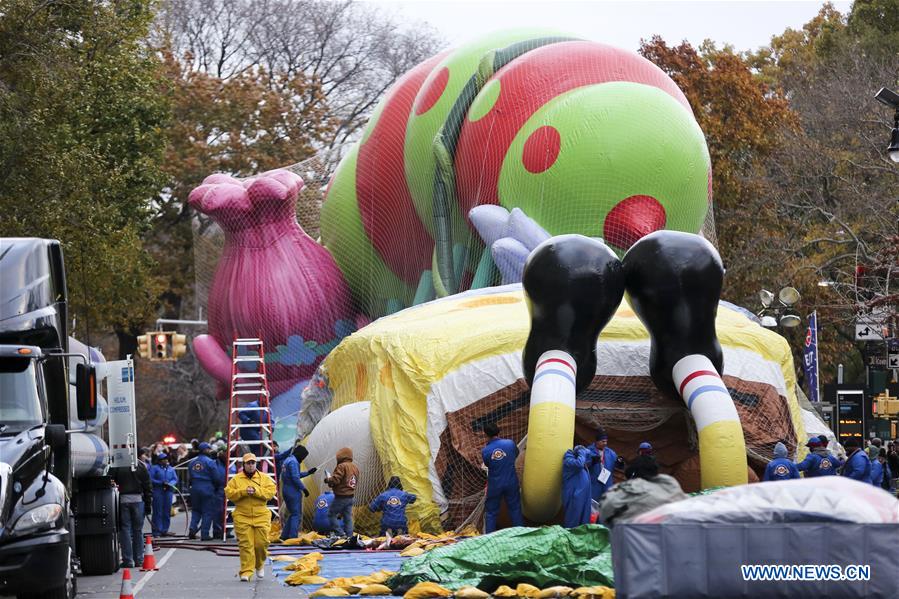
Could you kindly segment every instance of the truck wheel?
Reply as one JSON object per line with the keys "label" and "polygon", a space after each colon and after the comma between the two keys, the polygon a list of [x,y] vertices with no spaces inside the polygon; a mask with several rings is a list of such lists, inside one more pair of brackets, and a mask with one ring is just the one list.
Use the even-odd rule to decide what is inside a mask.
{"label": "truck wheel", "polygon": [[116,572],[119,567],[118,535],[114,533],[100,535],[93,535],[78,537],[78,553],[81,565],[82,573],[89,575],[107,575]]}
{"label": "truck wheel", "polygon": [[21,594],[17,595],[17,599],[75,599],[77,591],[77,581],[72,566],[71,550],[70,549],[69,563],[67,571],[67,578],[66,583],[60,586],[41,593],[37,593]]}

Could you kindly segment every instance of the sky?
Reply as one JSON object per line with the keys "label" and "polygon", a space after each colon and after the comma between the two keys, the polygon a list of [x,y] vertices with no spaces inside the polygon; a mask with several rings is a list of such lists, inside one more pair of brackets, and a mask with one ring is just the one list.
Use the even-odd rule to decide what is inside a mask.
{"label": "sky", "polygon": [[[670,45],[686,39],[696,46],[708,38],[718,42],[719,46],[728,43],[738,50],[753,50],[768,43],[773,35],[781,34],[788,26],[797,29],[817,14],[823,1],[673,1],[616,1],[594,0],[567,1],[457,0],[452,2],[440,0],[396,1],[386,0],[362,0],[380,7],[403,20],[428,22],[453,46],[498,29],[540,26],[562,30],[595,41],[633,50],[639,47],[641,38],[649,39],[653,34],[660,34]],[[837,2],[833,3],[840,12],[848,12],[852,2]]]}

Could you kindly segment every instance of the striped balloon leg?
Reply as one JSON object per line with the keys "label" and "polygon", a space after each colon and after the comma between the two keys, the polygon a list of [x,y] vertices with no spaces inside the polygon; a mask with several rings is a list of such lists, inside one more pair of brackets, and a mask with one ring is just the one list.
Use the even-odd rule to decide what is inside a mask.
{"label": "striped balloon leg", "polygon": [[[571,433],[574,429],[577,364],[572,356],[564,351],[551,350],[543,353],[538,360],[532,385],[528,426],[527,457],[525,461],[522,483],[522,504],[525,516],[534,522],[549,522],[556,516],[561,506],[562,457],[573,441]],[[567,435],[559,435],[563,431],[568,431]]]}
{"label": "striped balloon leg", "polygon": [[692,354],[677,361],[673,367],[672,378],[679,392],[694,419],[698,433],[702,488],[743,484],[749,482],[746,467],[746,452],[743,431],[733,400],[716,369],[706,355]]}

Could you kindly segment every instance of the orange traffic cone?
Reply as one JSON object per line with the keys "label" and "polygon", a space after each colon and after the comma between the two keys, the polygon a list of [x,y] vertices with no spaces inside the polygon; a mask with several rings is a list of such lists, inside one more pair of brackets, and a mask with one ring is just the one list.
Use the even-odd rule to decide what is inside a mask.
{"label": "orange traffic cone", "polygon": [[123,572],[122,584],[120,594],[120,599],[134,599],[133,589],[132,589],[130,569],[126,568],[122,570]]}
{"label": "orange traffic cone", "polygon": [[141,571],[154,571],[158,570],[155,560],[152,543],[152,536],[148,534],[146,538],[143,562],[141,567]]}

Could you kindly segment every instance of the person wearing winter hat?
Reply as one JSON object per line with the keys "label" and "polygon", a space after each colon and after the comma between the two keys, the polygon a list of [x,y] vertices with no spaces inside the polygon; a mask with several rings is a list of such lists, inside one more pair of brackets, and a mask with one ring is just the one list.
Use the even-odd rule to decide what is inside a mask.
{"label": "person wearing winter hat", "polygon": [[800,473],[796,466],[787,456],[787,447],[781,442],[776,442],[774,449],[774,454],[775,458],[768,463],[763,477],[763,481],[773,481],[795,479],[800,478]]}
{"label": "person wearing winter hat", "polygon": [[308,450],[302,445],[296,445],[289,456],[282,463],[279,482],[281,486],[281,491],[288,513],[281,535],[282,540],[298,537],[302,508],[302,496],[308,497],[309,493],[301,479],[315,473],[318,469],[314,467],[306,471],[301,470],[302,461],[308,456]]}
{"label": "person wearing winter hat", "polygon": [[241,471],[230,478],[225,488],[226,497],[236,506],[233,512],[234,531],[237,537],[240,558],[239,575],[241,581],[248,582],[254,573],[259,578],[264,578],[264,566],[267,555],[272,515],[267,505],[277,492],[274,481],[266,474],[257,470],[257,457],[252,453],[243,454]]}
{"label": "person wearing winter hat", "polygon": [[891,472],[893,478],[899,477],[899,442],[894,442],[890,444],[890,448],[887,452],[886,458],[888,467]]}
{"label": "person wearing winter hat", "polygon": [[589,463],[589,471],[591,490],[591,498],[595,501],[599,501],[604,494],[614,483],[613,470],[621,465],[621,461],[616,452],[608,446],[608,436],[604,428],[600,427],[596,432],[594,443],[587,447]]}
{"label": "person wearing winter hat", "polygon": [[563,456],[561,501],[564,512],[563,527],[572,528],[589,523],[591,514],[591,488],[588,470],[588,450],[579,444],[572,449],[567,450]]}
{"label": "person wearing winter hat", "polygon": [[[332,530],[338,533],[343,532],[342,536],[349,537],[353,536],[353,518],[352,513],[356,489],[360,475],[360,470],[353,462],[353,453],[351,448],[345,447],[337,451],[336,456],[337,465],[333,473],[324,480],[333,489],[335,497],[329,509],[329,516],[331,520]],[[338,516],[342,516],[342,523],[338,520]]]}
{"label": "person wearing winter hat", "polygon": [[880,487],[888,492],[891,491],[893,474],[892,470],[889,464],[887,450],[885,447],[881,447],[877,459],[881,465],[882,469],[882,482]]}
{"label": "person wearing winter hat", "polygon": [[202,540],[212,540],[211,529],[219,510],[216,504],[216,489],[224,486],[224,477],[215,460],[210,457],[211,446],[206,442],[198,443],[197,449],[200,454],[188,463],[188,469],[190,485],[191,516],[189,526],[189,539],[195,539],[199,531]]}
{"label": "person wearing winter hat", "polygon": [[829,451],[826,446],[826,436],[823,444],[821,440],[821,436],[810,438],[806,445],[810,451],[803,461],[797,464],[797,469],[804,474],[806,478],[835,475],[837,474],[837,469],[841,466],[841,461]]}
{"label": "person wearing winter hat", "polygon": [[855,438],[849,438],[845,444],[848,455],[842,470],[841,475],[862,482],[870,482],[871,467],[871,463],[867,454],[861,450],[859,440]]}
{"label": "person wearing winter hat", "polygon": [[659,474],[658,464],[654,456],[644,453],[637,455],[637,457],[628,464],[625,470],[625,479],[639,478],[651,480]]}
{"label": "person wearing winter hat", "polygon": [[869,482],[876,487],[880,488],[882,485],[884,473],[883,463],[879,459],[880,447],[872,444],[868,449],[868,454],[871,464],[869,479]]}
{"label": "person wearing winter hat", "polygon": [[177,476],[174,469],[169,464],[169,456],[163,452],[156,456],[157,463],[149,469],[150,478],[152,486],[152,532],[154,537],[160,537],[168,535],[170,523],[172,501],[174,491],[177,485]]}

